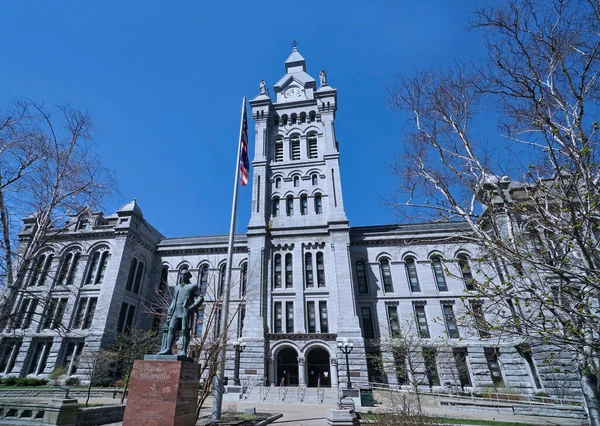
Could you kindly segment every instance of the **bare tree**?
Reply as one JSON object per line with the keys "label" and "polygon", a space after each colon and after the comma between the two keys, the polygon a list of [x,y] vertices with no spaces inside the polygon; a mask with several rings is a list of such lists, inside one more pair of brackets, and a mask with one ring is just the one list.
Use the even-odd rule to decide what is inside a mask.
{"label": "bare tree", "polygon": [[[30,270],[36,267],[35,260],[39,252],[50,239],[57,239],[67,228],[66,220],[70,215],[79,214],[87,208],[97,207],[105,196],[113,192],[115,187],[112,173],[103,166],[91,150],[92,145],[93,123],[89,114],[68,106],[55,107],[52,111],[32,101],[27,100],[16,103],[0,117],[0,270],[2,270],[0,296],[0,326],[8,319],[13,302],[19,293]],[[21,218],[26,218],[26,230],[20,234]]]}
{"label": "bare tree", "polygon": [[[437,220],[458,221],[470,230],[464,236],[479,246],[480,252],[475,260],[480,277],[478,290],[495,315],[489,320],[492,332],[525,340],[531,345],[552,344],[567,354],[577,368],[590,424],[600,426],[599,379],[599,317],[600,265],[598,217],[600,171],[597,111],[600,92],[600,10],[597,2],[589,0],[554,0],[542,3],[532,0],[511,0],[504,5],[476,10],[474,28],[482,31],[488,56],[486,60],[442,70],[419,72],[410,78],[401,78],[391,93],[393,103],[410,115],[404,152],[396,168],[405,198],[397,201],[405,213],[428,212]],[[494,137],[489,124],[494,117],[499,121],[499,137]]]}
{"label": "bare tree", "polygon": [[117,359],[115,353],[104,349],[85,352],[82,355],[80,363],[84,377],[88,380],[88,385],[86,403],[86,408],[88,405],[92,386],[99,384],[99,382],[109,376],[110,372],[114,369]]}

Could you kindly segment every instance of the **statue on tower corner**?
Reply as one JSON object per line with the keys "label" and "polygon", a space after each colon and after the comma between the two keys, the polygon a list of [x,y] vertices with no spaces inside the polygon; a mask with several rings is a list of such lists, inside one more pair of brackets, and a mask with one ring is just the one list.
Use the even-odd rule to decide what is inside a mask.
{"label": "statue on tower corner", "polygon": [[172,301],[168,309],[166,322],[168,325],[168,335],[158,355],[172,355],[171,349],[174,343],[179,323],[181,326],[181,332],[183,339],[182,355],[187,355],[187,351],[190,339],[190,327],[192,324],[192,319],[193,315],[204,301],[203,295],[198,295],[199,289],[197,285],[190,283],[191,273],[187,269],[182,272],[181,278],[179,283],[175,288]]}
{"label": "statue on tower corner", "polygon": [[266,84],[264,80],[265,79],[261,79],[259,87],[259,94],[261,95],[265,95],[266,93]]}
{"label": "statue on tower corner", "polygon": [[327,86],[327,78],[326,74],[324,70],[321,70],[320,75],[319,73],[320,85],[321,87],[326,86]]}

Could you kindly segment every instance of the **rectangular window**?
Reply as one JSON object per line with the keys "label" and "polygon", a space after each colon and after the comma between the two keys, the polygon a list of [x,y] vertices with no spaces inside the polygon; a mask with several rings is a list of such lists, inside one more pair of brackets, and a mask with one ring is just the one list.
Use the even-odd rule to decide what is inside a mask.
{"label": "rectangular window", "polygon": [[56,329],[61,325],[65,310],[68,300],[67,298],[54,298],[48,303],[44,317],[44,321],[42,327],[44,329]]}
{"label": "rectangular window", "polygon": [[24,329],[28,329],[32,323],[33,317],[36,311],[38,303],[38,299],[25,299],[21,307],[21,316],[22,320],[20,328]]}
{"label": "rectangular window", "polygon": [[533,379],[534,387],[538,390],[542,389],[542,384],[534,361],[531,353],[531,349],[529,347],[517,346],[517,350],[521,357],[526,361]]}
{"label": "rectangular window", "polygon": [[489,330],[490,329],[489,325],[485,319],[483,311],[483,304],[479,302],[471,302],[471,309],[473,317],[475,327],[478,332],[479,336],[483,339],[487,339],[491,337]]}
{"label": "rectangular window", "polygon": [[467,354],[468,356],[467,348],[453,348],[453,354],[460,382],[462,387],[470,386],[472,385],[467,361]]}
{"label": "rectangular window", "polygon": [[281,140],[277,140],[275,143],[275,162],[282,162],[283,160],[283,141]]}
{"label": "rectangular window", "polygon": [[391,271],[390,267],[390,263],[388,259],[382,259],[380,262],[380,266],[382,278],[384,286],[384,290],[386,293],[393,292],[393,287]]}
{"label": "rectangular window", "polygon": [[82,326],[82,329],[87,329],[91,326],[96,307],[97,303],[97,298],[90,298],[87,304],[86,311]]}
{"label": "rectangular window", "polygon": [[306,195],[302,195],[300,199],[301,211],[301,215],[307,215],[308,213],[308,200]]}
{"label": "rectangular window", "polygon": [[407,367],[407,362],[406,349],[402,348],[392,348],[394,363],[395,371],[398,383],[398,385],[404,385],[409,383],[409,379]]}
{"label": "rectangular window", "polygon": [[127,318],[124,331],[127,331],[133,326],[135,317],[135,306],[130,305],[128,311]]}
{"label": "rectangular window", "polygon": [[245,307],[241,307],[240,309],[239,318],[239,325],[238,336],[241,337],[242,337],[243,333],[245,317],[246,313],[246,309]]}
{"label": "rectangular window", "polygon": [[293,216],[294,214],[294,200],[292,196],[286,198],[286,212],[287,216]]}
{"label": "rectangular window", "polygon": [[490,372],[492,381],[495,387],[503,387],[503,381],[498,355],[498,348],[484,348],[484,352]]}
{"label": "rectangular window", "polygon": [[329,332],[328,327],[328,319],[327,306],[327,302],[325,301],[321,301],[319,302],[320,324],[320,329],[321,333],[327,333]]}
{"label": "rectangular window", "polygon": [[398,313],[398,307],[395,305],[388,305],[388,319],[390,332],[390,336],[394,338],[400,337],[400,327]]}
{"label": "rectangular window", "polygon": [[286,270],[285,274],[286,284],[286,288],[293,288],[293,273],[292,254],[287,253],[285,259],[285,266]]}
{"label": "rectangular window", "polygon": [[294,329],[294,317],[293,302],[286,302],[286,333],[293,333]]}
{"label": "rectangular window", "polygon": [[7,374],[11,373],[16,361],[19,352],[22,344],[22,339],[3,338],[0,347],[0,374]]}
{"label": "rectangular window", "polygon": [[307,306],[308,332],[311,333],[315,333],[316,331],[316,323],[315,302],[313,301],[309,301],[308,303],[307,301]]}
{"label": "rectangular window", "polygon": [[356,261],[356,268],[358,288],[359,294],[367,294],[368,292],[367,279],[365,261]]}
{"label": "rectangular window", "polygon": [[77,373],[78,365],[79,361],[84,345],[84,341],[67,341],[62,365],[67,368],[67,375],[72,375]]}
{"label": "rectangular window", "polygon": [[430,338],[430,336],[425,309],[425,305],[415,305],[414,307],[417,324],[419,335],[422,338]]}
{"label": "rectangular window", "polygon": [[282,302],[275,302],[274,305],[274,332],[277,333],[282,333],[283,329],[282,328],[282,319],[283,321],[282,314]]}
{"label": "rectangular window", "polygon": [[48,357],[52,343],[52,340],[43,340],[37,341],[33,340],[32,345],[31,356],[28,369],[26,374],[33,374],[38,375],[43,373],[46,367]]}
{"label": "rectangular window", "polygon": [[436,349],[431,347],[423,347],[423,354],[426,374],[428,381],[430,387],[435,386],[440,386],[440,381],[438,372],[437,367],[437,363],[436,359],[437,353]]}
{"label": "rectangular window", "polygon": [[471,291],[475,290],[475,282],[469,263],[469,258],[465,255],[459,255],[458,260],[459,265],[465,285],[466,290]]}
{"label": "rectangular window", "polygon": [[450,338],[460,338],[459,333],[452,305],[450,304],[442,304],[442,309],[444,316],[446,327],[447,333]]}
{"label": "rectangular window", "polygon": [[[128,306],[128,304],[124,303],[123,303],[120,311],[116,329],[117,333],[121,333],[123,330],[123,328],[127,312]],[[78,328],[78,326],[83,320],[82,313],[81,315],[80,311],[82,308],[81,301],[80,304],[76,318],[73,328]]]}
{"label": "rectangular window", "polygon": [[374,332],[372,316],[370,307],[361,307],[361,314],[363,329],[363,333],[365,338],[374,338]]}

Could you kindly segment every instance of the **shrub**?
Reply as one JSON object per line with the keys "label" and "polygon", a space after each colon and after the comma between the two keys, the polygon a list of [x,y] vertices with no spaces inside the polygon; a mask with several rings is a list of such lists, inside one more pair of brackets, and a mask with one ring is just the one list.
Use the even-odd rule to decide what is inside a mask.
{"label": "shrub", "polygon": [[72,376],[70,377],[68,377],[65,381],[65,386],[73,387],[76,386],[80,386],[81,382],[81,381],[78,377]]}
{"label": "shrub", "polygon": [[9,376],[4,379],[4,384],[7,386],[14,386],[16,385],[17,377],[13,376]]}
{"label": "shrub", "polygon": [[112,387],[114,384],[114,380],[111,378],[103,378],[96,380],[93,384],[94,386],[101,387]]}
{"label": "shrub", "polygon": [[30,378],[26,378],[11,376],[4,378],[3,383],[7,386],[43,386],[49,383],[47,379]]}
{"label": "shrub", "polygon": [[60,381],[60,378],[65,375],[66,375],[67,371],[67,367],[66,366],[62,366],[56,368],[50,373],[48,377],[52,382],[53,386],[58,386]]}

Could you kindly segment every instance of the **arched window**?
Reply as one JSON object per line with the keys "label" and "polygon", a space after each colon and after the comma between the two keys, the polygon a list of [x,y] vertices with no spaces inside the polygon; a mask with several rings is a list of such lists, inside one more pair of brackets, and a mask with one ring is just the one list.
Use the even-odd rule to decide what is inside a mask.
{"label": "arched window", "polygon": [[218,297],[220,298],[223,293],[223,290],[225,286],[226,272],[226,263],[224,263],[220,266],[219,271],[219,280]]}
{"label": "arched window", "polygon": [[311,176],[312,181],[312,185],[314,186],[318,185],[318,174],[316,173]]}
{"label": "arched window", "polygon": [[321,194],[316,194],[314,199],[315,213],[318,214],[322,214],[322,198]]}
{"label": "arched window", "polygon": [[29,284],[31,286],[43,286],[46,282],[47,277],[53,260],[53,253],[42,253],[37,258]]}
{"label": "arched window", "polygon": [[144,265],[143,262],[139,261],[137,267],[134,283],[133,288],[133,292],[137,294],[139,294],[142,282],[144,269]]}
{"label": "arched window", "polygon": [[202,295],[205,295],[207,290],[209,274],[209,266],[206,264],[204,264],[200,266],[199,273],[199,277],[201,292]]}
{"label": "arched window", "polygon": [[291,116],[291,124],[293,125],[297,123],[297,115],[296,113],[292,113]]}
{"label": "arched window", "polygon": [[385,293],[394,292],[391,272],[389,259],[384,258],[380,260],[380,269],[382,280],[384,288]]}
{"label": "arched window", "polygon": [[286,288],[293,288],[293,271],[292,258],[292,254],[288,253],[285,257],[285,276]]}
{"label": "arched window", "polygon": [[316,115],[315,111],[310,111],[309,114],[309,122],[314,122],[316,117]]}
{"label": "arched window", "polygon": [[294,176],[293,181],[293,183],[294,187],[298,187],[299,185],[299,176]]}
{"label": "arched window", "polygon": [[294,212],[294,203],[293,196],[288,196],[286,199],[286,212],[287,216],[293,216]]}
{"label": "arched window", "polygon": [[273,217],[278,217],[279,215],[279,210],[280,198],[278,197],[274,197],[273,200],[272,213]]}
{"label": "arched window", "polygon": [[247,263],[244,263],[241,268],[240,285],[240,292],[242,298],[246,295],[247,283],[247,275],[248,267]]}
{"label": "arched window", "polygon": [[358,290],[360,294],[368,294],[367,274],[365,262],[361,260],[356,262],[356,270],[357,276]]}
{"label": "arched window", "polygon": [[309,252],[305,254],[305,272],[306,288],[310,288],[314,287],[313,264],[312,255],[313,254]]}
{"label": "arched window", "polygon": [[277,253],[274,257],[274,270],[273,268],[274,276],[274,288],[281,288],[282,282],[282,272],[281,255]]}
{"label": "arched window", "polygon": [[275,140],[274,147],[275,152],[274,153],[274,161],[277,162],[282,162],[283,160],[283,138],[279,138]]}
{"label": "arched window", "polygon": [[303,195],[300,197],[301,215],[307,215],[308,213],[308,206],[307,195]]}
{"label": "arched window", "polygon": [[441,258],[438,256],[431,256],[431,262],[432,268],[437,287],[440,292],[444,291],[448,291],[442,264]]}
{"label": "arched window", "polygon": [[300,137],[297,135],[293,135],[290,139],[290,144],[291,160],[300,160]]}
{"label": "arched window", "polygon": [[314,134],[310,134],[307,136],[308,146],[308,157],[312,159],[317,158],[318,156],[318,152],[317,135],[313,133]]}
{"label": "arched window", "polygon": [[134,258],[131,263],[129,271],[128,278],[126,284],[126,290],[131,291],[132,289],[138,262],[136,258]]}
{"label": "arched window", "polygon": [[461,270],[462,275],[465,285],[466,290],[472,291],[475,290],[475,283],[472,272],[470,267],[468,255],[464,254],[458,254],[458,263]]}
{"label": "arched window", "polygon": [[287,114],[283,114],[281,118],[282,118],[282,124],[283,126],[287,126],[288,122],[288,118]]}
{"label": "arched window", "polygon": [[275,179],[275,188],[279,189],[280,187],[281,189],[281,185],[282,179],[278,177],[278,178]]}
{"label": "arched window", "polygon": [[74,281],[80,257],[80,251],[69,251],[65,256],[59,269],[59,274],[56,283],[58,285],[72,285]]}
{"label": "arched window", "polygon": [[318,252],[316,253],[317,275],[317,281],[318,287],[325,287],[325,281],[324,260],[323,254],[322,252]]}
{"label": "arched window", "polygon": [[301,112],[300,117],[300,123],[305,123],[306,121],[306,114],[305,112]]}
{"label": "arched window", "polygon": [[411,257],[405,258],[405,267],[407,278],[410,288],[411,292],[420,292],[420,286],[418,278],[415,259]]}
{"label": "arched window", "polygon": [[88,269],[88,273],[85,281],[85,285],[91,285],[102,284],[110,256],[110,252],[106,249],[98,249],[93,253]]}

